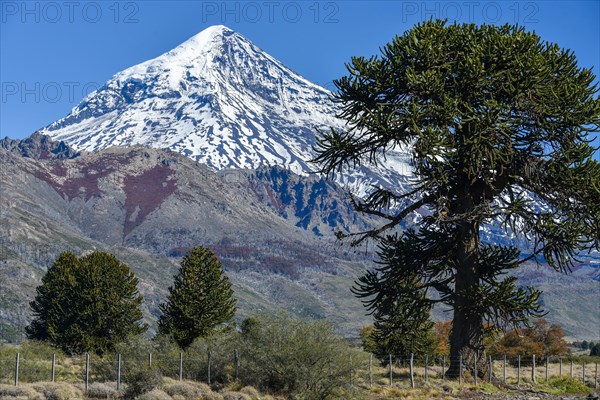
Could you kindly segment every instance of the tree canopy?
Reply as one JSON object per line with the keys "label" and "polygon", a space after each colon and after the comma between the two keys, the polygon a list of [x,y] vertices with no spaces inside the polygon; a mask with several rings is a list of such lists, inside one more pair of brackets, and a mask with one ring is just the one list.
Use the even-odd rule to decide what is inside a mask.
{"label": "tree canopy", "polygon": [[236,308],[236,299],[232,297],[233,293],[229,279],[225,274],[221,263],[209,249],[202,247],[196,247],[183,257],[178,274],[174,278],[174,285],[170,287],[167,302],[160,305],[161,314],[159,320],[159,333],[171,335],[181,348],[187,348],[196,338],[208,335],[216,326],[229,320],[234,316]]}
{"label": "tree canopy", "polygon": [[[354,246],[372,238],[381,242],[381,254],[390,261],[364,275],[354,288],[373,310],[390,310],[386,299],[393,296],[403,303],[414,305],[413,319],[419,317],[419,310],[440,302],[455,310],[450,342],[452,363],[448,374],[457,374],[459,355],[471,367],[478,358],[483,364],[483,323],[506,327],[528,323],[529,319],[544,314],[539,302],[540,292],[532,287],[518,287],[516,277],[504,275],[527,262],[544,263],[560,271],[569,272],[580,253],[600,248],[600,164],[593,159],[592,134],[599,131],[600,102],[593,72],[578,65],[575,55],[518,26],[455,24],[432,20],[418,24],[382,48],[380,56],[351,58],[347,75],[335,81],[337,92],[333,95],[341,110],[339,116],[347,121],[347,129],[321,132],[316,149],[320,173],[331,174],[363,165],[379,166],[391,150],[401,148],[409,152],[414,178],[410,190],[378,186],[364,199],[354,198],[356,210],[381,217],[383,222],[377,229],[351,233]],[[491,227],[529,244],[528,249],[518,248],[513,242],[497,243],[482,240],[482,232]],[[414,286],[397,284],[418,277]],[[484,364],[477,371],[487,371]]]}
{"label": "tree canopy", "polygon": [[29,339],[47,341],[70,354],[79,354],[85,352],[94,352],[98,354],[113,350],[116,345],[130,336],[144,333],[148,326],[141,323],[142,315],[140,308],[143,298],[138,294],[137,285],[138,281],[127,265],[122,263],[113,255],[101,252],[95,252],[79,258],[71,252],[65,252],[60,254],[42,279],[42,283],[36,290],[36,297],[30,304],[35,318],[25,330]]}
{"label": "tree canopy", "polygon": [[498,342],[490,346],[490,353],[493,355],[506,355],[510,357],[522,356],[535,354],[539,357],[543,357],[555,355],[563,355],[567,353],[568,345],[564,338],[565,334],[561,327],[555,323],[548,326],[548,322],[544,318],[540,318],[533,323],[531,327],[513,329],[508,331]]}

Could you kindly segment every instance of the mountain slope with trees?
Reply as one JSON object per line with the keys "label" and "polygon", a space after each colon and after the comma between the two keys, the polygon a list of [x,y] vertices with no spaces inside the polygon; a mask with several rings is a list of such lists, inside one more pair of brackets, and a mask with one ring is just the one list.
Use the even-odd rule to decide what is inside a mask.
{"label": "mountain slope with trees", "polygon": [[[78,255],[97,250],[115,254],[137,274],[145,321],[155,330],[159,304],[163,302],[180,258],[197,245],[209,246],[222,261],[231,280],[238,303],[239,319],[257,310],[273,311],[282,305],[293,314],[330,319],[341,333],[357,337],[359,328],[370,323],[359,301],[349,294],[353,281],[372,265],[373,248],[354,249],[335,241],[331,234],[347,225],[349,230],[368,228],[373,221],[347,211],[351,207],[342,188],[326,181],[324,191],[319,177],[302,177],[281,169],[250,171],[229,170],[219,174],[176,153],[145,148],[113,149],[61,159],[37,159],[0,147],[0,211],[2,215],[0,222],[0,319],[0,337],[12,339],[23,338],[24,328],[30,321],[27,305],[33,298],[42,276],[61,252],[69,250]],[[547,319],[562,324],[570,338],[596,337],[599,313],[594,294],[598,292],[597,269],[583,262],[571,276],[563,276],[545,268],[529,267],[517,272],[521,283],[532,283],[544,289],[543,301],[551,312]],[[330,226],[322,222],[335,201],[342,223]],[[143,202],[137,195],[127,198],[130,192],[143,192],[156,191],[151,202]],[[305,230],[294,213],[303,211],[303,221],[310,221]],[[447,314],[434,309],[436,319],[447,320]],[[288,189],[282,189],[283,176],[287,176]],[[296,208],[301,191],[304,205]],[[314,234],[313,226],[318,226],[323,236]]]}

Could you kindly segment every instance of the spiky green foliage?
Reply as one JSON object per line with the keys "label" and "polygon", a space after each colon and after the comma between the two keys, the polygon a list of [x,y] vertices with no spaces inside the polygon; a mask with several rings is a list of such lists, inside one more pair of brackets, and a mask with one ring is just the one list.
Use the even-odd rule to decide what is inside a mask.
{"label": "spiky green foliage", "polygon": [[386,360],[390,354],[395,356],[424,355],[433,353],[435,342],[433,323],[430,319],[431,303],[425,296],[426,292],[423,288],[420,276],[414,271],[401,267],[407,263],[400,260],[410,255],[410,248],[405,252],[401,251],[396,237],[391,237],[380,244],[380,266],[361,277],[352,290],[354,294],[363,299],[367,309],[374,317],[374,328],[371,336],[375,343],[375,353],[379,358]]}
{"label": "spiky green foliage", "polygon": [[223,271],[222,264],[209,249],[202,247],[195,247],[182,259],[180,270],[174,278],[174,285],[170,287],[167,302],[160,305],[161,313],[159,321],[159,333],[171,335],[181,348],[187,348],[196,338],[208,335],[216,326],[229,320],[234,316],[236,308],[236,299],[232,297],[233,293],[230,281]]}
{"label": "spiky green foliage", "polygon": [[57,259],[42,279],[42,285],[38,287],[36,297],[30,304],[35,318],[26,329],[28,337],[35,340],[47,341],[71,354],[79,354],[85,352],[93,352],[99,354],[112,350],[116,345],[132,335],[139,335],[147,329],[146,325],[140,323],[142,313],[139,307],[142,301],[137,289],[138,280],[126,264],[122,264],[116,257],[108,253],[96,252],[80,258],[70,252],[63,252]]}
{"label": "spiky green foliage", "polygon": [[[515,278],[502,275],[532,259],[561,271],[569,271],[578,253],[600,248],[600,164],[592,158],[591,134],[599,131],[600,102],[592,71],[578,66],[574,54],[519,27],[447,23],[443,21],[428,21],[415,26],[384,47],[379,57],[355,57],[347,67],[349,74],[335,82],[342,116],[349,124],[347,131],[322,132],[316,150],[321,172],[328,174],[365,164],[379,165],[388,150],[400,145],[409,150],[415,179],[412,188],[402,192],[378,187],[365,199],[354,199],[358,211],[382,217],[386,222],[376,229],[352,234],[355,246],[367,239],[383,240],[394,253],[390,262],[368,274],[357,283],[357,291],[368,298],[371,309],[392,315],[392,298],[403,304],[413,304],[415,313],[438,302],[455,309],[450,350],[454,360],[461,354],[469,366],[483,348],[483,321],[499,326],[519,325],[542,313],[536,288],[519,288]],[[482,243],[479,230],[495,221],[503,230],[531,244],[531,251],[523,256],[516,247]],[[391,232],[418,209],[422,216],[415,225],[396,237]],[[440,293],[433,299],[431,291]]]}

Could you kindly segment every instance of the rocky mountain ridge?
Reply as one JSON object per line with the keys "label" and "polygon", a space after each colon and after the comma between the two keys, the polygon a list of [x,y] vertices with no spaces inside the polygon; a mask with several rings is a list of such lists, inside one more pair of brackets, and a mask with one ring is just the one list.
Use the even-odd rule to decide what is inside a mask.
{"label": "rocky mountain ridge", "polygon": [[[260,310],[273,311],[281,307],[294,314],[329,319],[345,336],[356,336],[359,328],[369,321],[360,302],[350,292],[353,281],[374,263],[373,249],[353,249],[332,239],[331,231],[339,229],[357,230],[366,228],[374,222],[353,213],[345,192],[339,185],[316,176],[302,176],[278,167],[249,170],[214,170],[172,151],[138,147],[116,147],[91,153],[83,152],[75,157],[49,157],[44,150],[62,148],[68,155],[71,150],[40,135],[22,141],[0,140],[1,187],[0,191],[0,279],[4,284],[0,286],[0,336],[15,340],[30,317],[27,302],[32,298],[44,272],[61,251],[71,250],[78,254],[97,249],[113,252],[130,265],[139,277],[146,320],[153,325],[179,259],[192,246],[203,245],[211,247],[222,260],[233,283],[240,308],[238,319]],[[600,288],[597,268],[582,263],[570,276],[529,265],[518,272],[521,284],[533,284],[545,290],[543,301],[550,313],[547,319],[562,323],[571,338],[593,338],[600,322],[596,297]],[[437,319],[448,319],[452,316],[439,310],[433,315]]]}

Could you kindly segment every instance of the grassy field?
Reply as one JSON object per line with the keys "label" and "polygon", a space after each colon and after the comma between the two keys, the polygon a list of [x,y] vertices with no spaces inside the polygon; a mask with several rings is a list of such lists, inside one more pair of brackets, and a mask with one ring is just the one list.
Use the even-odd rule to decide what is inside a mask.
{"label": "grassy field", "polygon": [[[29,344],[23,347],[7,346],[0,347],[0,399],[37,399],[41,400],[62,399],[173,399],[271,400],[288,398],[285,393],[264,394],[251,387],[241,387],[233,377],[225,384],[207,385],[205,375],[192,380],[191,365],[198,360],[187,359],[182,372],[183,380],[179,382],[178,371],[178,359],[161,360],[160,355],[153,355],[154,364],[169,365],[158,377],[146,372],[136,378],[126,377],[132,368],[148,362],[147,355],[134,360],[122,360],[123,381],[118,391],[116,379],[117,363],[111,356],[106,358],[90,357],[89,388],[85,389],[85,356],[69,357],[57,353],[55,367],[55,383],[50,382],[52,363],[52,349],[42,345]],[[535,367],[536,383],[532,382],[532,365],[523,359],[519,381],[517,367],[512,359],[506,364],[506,384],[504,380],[504,360],[495,360],[493,364],[494,376],[491,383],[479,379],[477,385],[469,372],[465,371],[461,382],[444,379],[441,359],[429,360],[426,370],[424,359],[415,359],[413,371],[414,388],[411,384],[408,360],[396,360],[393,366],[391,383],[389,366],[380,366],[374,359],[373,366],[369,371],[369,355],[358,352],[352,363],[352,369],[346,385],[337,389],[332,399],[380,399],[522,399],[585,398],[591,393],[599,393],[595,359],[584,358],[574,361],[571,375],[571,360],[563,359],[562,370],[559,362],[548,363],[548,380],[544,360]],[[19,351],[19,387],[14,386],[16,355]],[[585,385],[582,380],[584,359],[586,362]]]}
{"label": "grassy field", "polygon": [[[509,384],[496,386],[488,383],[479,384],[451,382],[432,379],[426,384],[422,378],[417,378],[417,387],[413,388],[406,382],[400,380],[390,386],[381,376],[372,387],[366,380],[358,380],[351,386],[340,388],[332,399],[344,399],[361,400],[374,399],[383,400],[402,399],[411,400],[442,399],[446,400],[457,399],[573,399],[585,398],[595,391],[573,378],[550,378],[549,383],[534,385],[524,382],[519,386]],[[180,381],[169,378],[163,378],[156,386],[148,387],[147,391],[134,397],[129,396],[129,386],[123,383],[117,391],[117,383],[113,381],[91,383],[86,391],[83,383],[52,382],[22,383],[17,387],[6,384],[0,384],[0,399],[6,400],[13,399],[62,400],[95,399],[181,400],[188,399],[217,400],[283,400],[289,398],[284,394],[264,394],[251,387],[241,388],[234,383],[223,386],[215,385],[211,387],[204,383],[186,380]]]}

